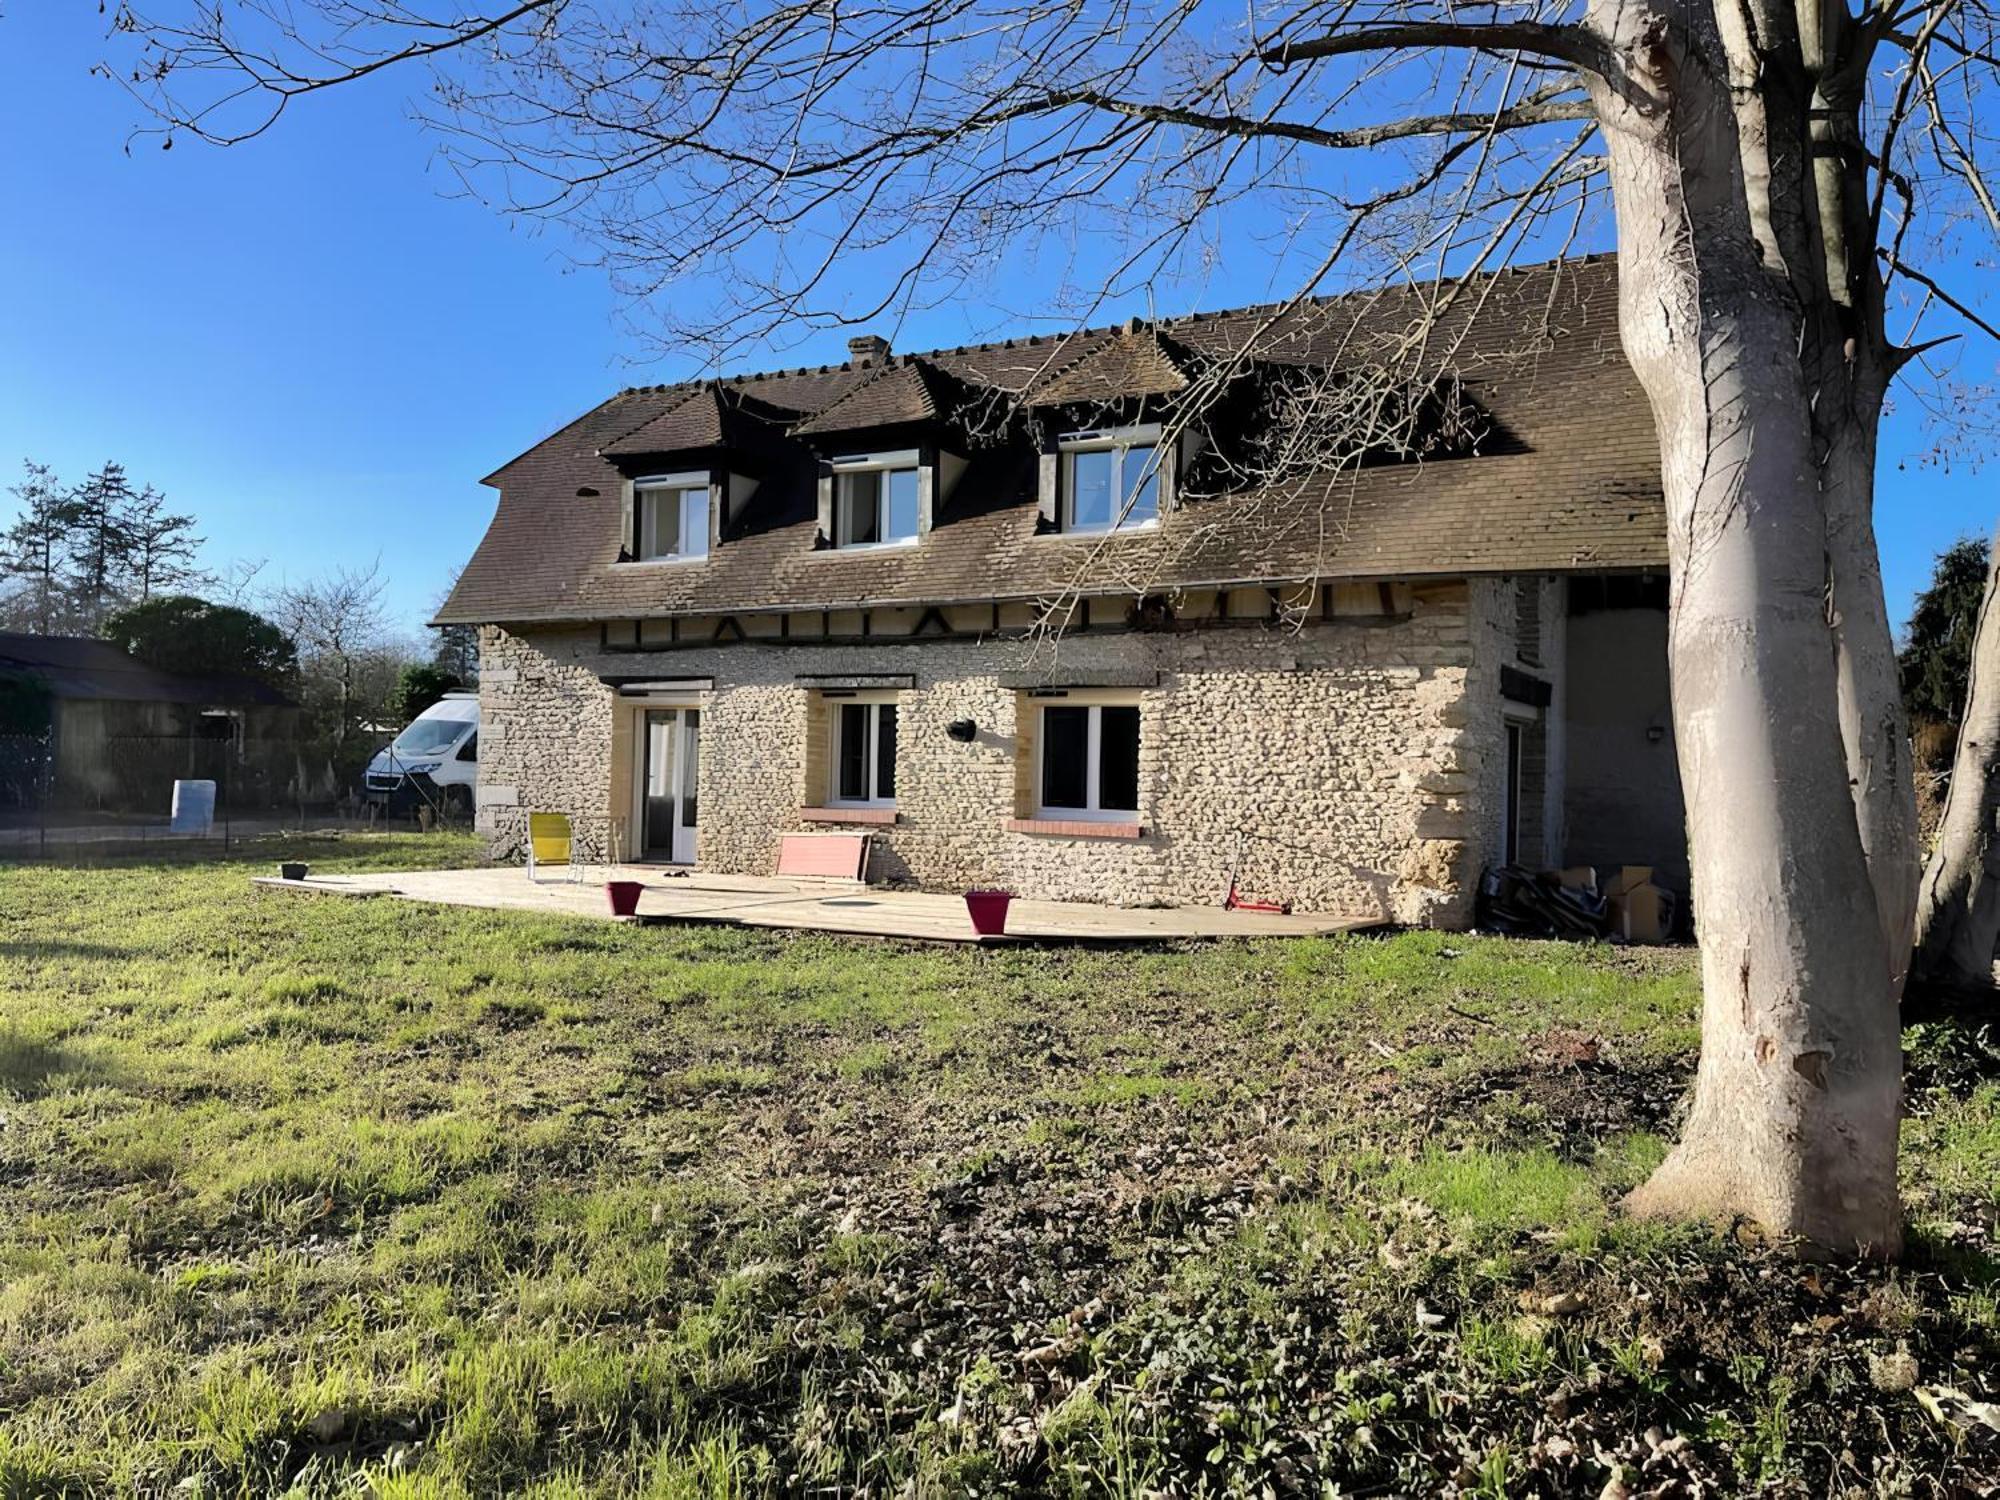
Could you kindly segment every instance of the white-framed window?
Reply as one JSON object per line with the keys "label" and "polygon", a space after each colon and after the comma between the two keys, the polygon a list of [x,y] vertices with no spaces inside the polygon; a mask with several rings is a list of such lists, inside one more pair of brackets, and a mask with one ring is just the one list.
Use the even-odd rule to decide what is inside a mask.
{"label": "white-framed window", "polygon": [[838,547],[880,546],[914,543],[919,535],[919,470],[916,450],[866,455],[834,460],[834,544]]}
{"label": "white-framed window", "polygon": [[641,561],[702,558],[708,554],[710,490],[709,476],[705,472],[640,478],[633,482],[634,559]]}
{"label": "white-framed window", "polygon": [[897,741],[899,712],[896,696],[888,693],[830,699],[831,737],[829,806],[890,808],[895,806]]}
{"label": "white-framed window", "polygon": [[1061,529],[1066,532],[1097,533],[1155,525],[1160,515],[1160,473],[1166,449],[1161,448],[1158,424],[1144,426],[1064,434],[1058,440],[1061,471]]}
{"label": "white-framed window", "polygon": [[1053,818],[1134,821],[1138,819],[1140,711],[1137,703],[1080,703],[1046,702],[1039,706],[1036,779],[1039,815]]}

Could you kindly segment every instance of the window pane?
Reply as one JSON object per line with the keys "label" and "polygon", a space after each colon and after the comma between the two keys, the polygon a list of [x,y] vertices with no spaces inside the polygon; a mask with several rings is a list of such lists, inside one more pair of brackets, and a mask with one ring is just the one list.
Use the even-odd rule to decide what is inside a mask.
{"label": "window pane", "polygon": [[1087,807],[1086,795],[1089,709],[1080,707],[1049,707],[1042,710],[1042,806],[1054,809],[1082,809]]}
{"label": "window pane", "polygon": [[644,848],[646,852],[670,850],[673,836],[675,723],[673,714],[665,712],[648,712],[645,717],[645,809]]}
{"label": "window pane", "polygon": [[882,472],[869,470],[842,474],[838,477],[841,493],[841,512],[838,539],[840,545],[870,544],[880,540],[878,520]]}
{"label": "window pane", "polygon": [[1099,756],[1099,809],[1136,812],[1138,804],[1138,775],[1139,709],[1135,706],[1106,706],[1101,709]]}
{"label": "window pane", "polygon": [[867,717],[870,711],[869,705],[847,703],[840,705],[837,756],[837,797],[844,801],[861,801],[868,799],[867,778]]}
{"label": "window pane", "polygon": [[1130,447],[1124,452],[1121,475],[1129,504],[1120,525],[1139,525],[1157,519],[1159,486],[1154,447],[1150,444]]}
{"label": "window pane", "polygon": [[1094,450],[1071,454],[1071,525],[1078,529],[1103,529],[1111,524],[1113,452],[1109,450]]}
{"label": "window pane", "polygon": [[885,704],[878,707],[876,751],[877,767],[876,797],[884,800],[893,799],[896,791],[896,761],[898,722],[898,707],[892,704]]}
{"label": "window pane", "polygon": [[888,488],[888,520],[885,540],[903,540],[915,538],[918,533],[918,475],[915,469],[890,470],[885,476]]}
{"label": "window pane", "polygon": [[675,553],[678,537],[678,495],[674,492],[658,489],[646,489],[638,492],[639,518],[639,559],[650,559],[671,556]]}
{"label": "window pane", "polygon": [[708,549],[709,510],[709,487],[705,485],[686,488],[681,493],[682,524],[680,530],[680,554],[686,556],[706,556]]}

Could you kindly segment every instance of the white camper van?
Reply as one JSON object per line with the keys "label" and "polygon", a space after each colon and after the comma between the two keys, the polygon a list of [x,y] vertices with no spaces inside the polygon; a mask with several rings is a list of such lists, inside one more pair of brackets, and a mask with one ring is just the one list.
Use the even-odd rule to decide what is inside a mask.
{"label": "white camper van", "polygon": [[474,809],[477,772],[478,695],[475,691],[450,692],[411,722],[390,745],[378,752],[366,769],[365,790],[370,801],[393,813],[409,812],[424,804],[465,817]]}

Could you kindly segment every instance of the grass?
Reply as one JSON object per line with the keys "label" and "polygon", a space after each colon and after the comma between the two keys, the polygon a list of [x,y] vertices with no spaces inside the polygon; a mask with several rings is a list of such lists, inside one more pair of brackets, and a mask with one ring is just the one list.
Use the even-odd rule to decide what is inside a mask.
{"label": "grass", "polygon": [[403,868],[475,858],[466,841],[388,837],[259,849],[220,863],[0,867],[0,1494],[719,1496],[789,1493],[1133,1495],[1319,1492],[1599,1493],[1609,1480],[1821,1493],[1848,1485],[1921,1494],[1996,1476],[1992,1435],[1870,1384],[1869,1359],[1907,1346],[1931,1385],[1987,1401],[2000,1338],[1993,1223],[2000,1214],[2000,1070],[1982,1032],[1930,1021],[1912,1029],[1911,1265],[1896,1272],[1799,1267],[1716,1232],[1631,1225],[1616,1201],[1660,1159],[1691,1062],[1698,989],[1688,954],[1414,934],[1120,951],[946,949],[721,929],[639,929],[514,913],[253,895],[246,876],[289,852],[325,868]]}

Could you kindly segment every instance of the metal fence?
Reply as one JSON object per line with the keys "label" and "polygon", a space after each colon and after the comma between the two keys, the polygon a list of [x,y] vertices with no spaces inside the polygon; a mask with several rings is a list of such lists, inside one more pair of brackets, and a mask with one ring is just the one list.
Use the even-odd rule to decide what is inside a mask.
{"label": "metal fence", "polygon": [[[371,803],[364,790],[362,770],[382,739],[335,748],[322,741],[279,736],[246,740],[205,734],[103,736],[90,742],[87,754],[61,745],[54,733],[0,735],[0,859],[80,860],[138,849],[165,848],[224,851],[247,837],[303,830],[470,826],[470,813],[432,793],[401,796],[392,808]],[[177,832],[169,826],[176,781],[210,781],[215,787],[214,819],[199,833]]]}
{"label": "metal fence", "polygon": [[48,731],[37,734],[0,735],[0,818],[37,812],[50,801],[53,772],[53,737]]}

